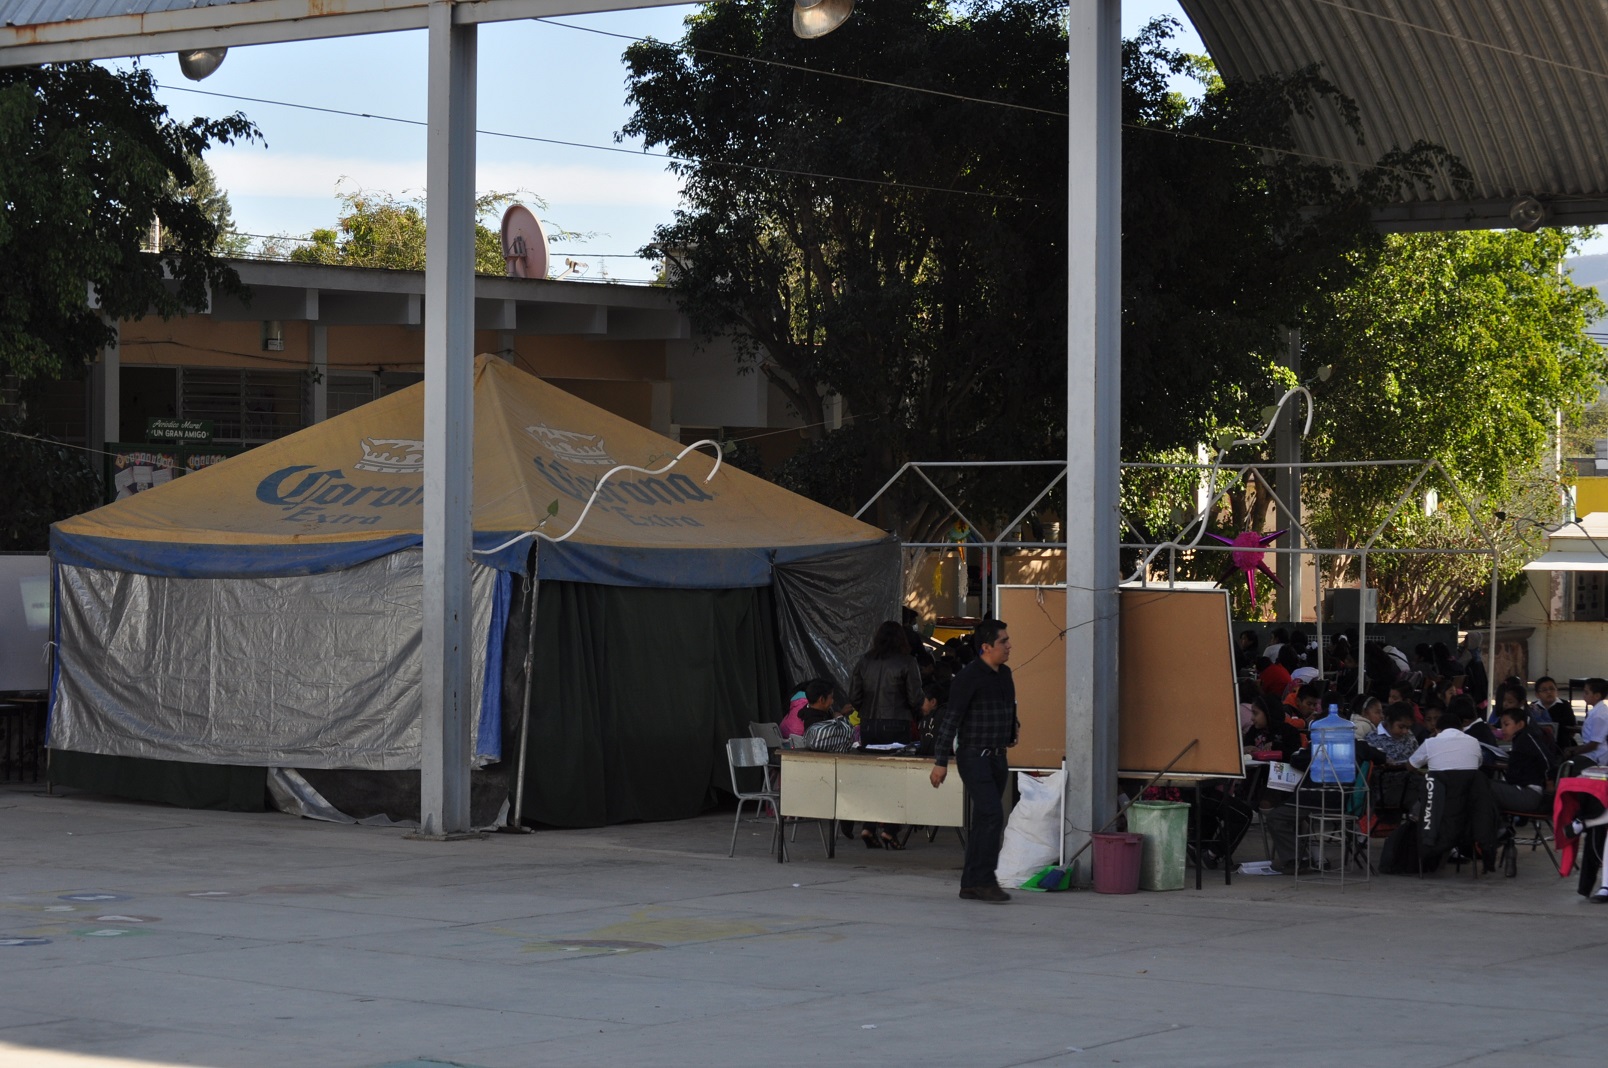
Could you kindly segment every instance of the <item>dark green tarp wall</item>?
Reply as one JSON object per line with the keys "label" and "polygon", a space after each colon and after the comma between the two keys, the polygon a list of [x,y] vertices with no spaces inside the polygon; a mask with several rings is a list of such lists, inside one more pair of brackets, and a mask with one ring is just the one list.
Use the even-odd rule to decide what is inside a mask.
{"label": "dark green tarp wall", "polygon": [[259,812],[267,810],[266,768],[209,764],[95,754],[51,749],[47,776],[53,784],[114,796],[170,804],[188,808]]}
{"label": "dark green tarp wall", "polygon": [[[648,589],[563,582],[539,582],[530,739],[523,812],[527,821],[562,827],[593,827],[633,820],[666,820],[694,817],[716,800],[715,789],[730,790],[724,743],[731,737],[748,737],[752,720],[777,721],[786,707],[779,672],[773,592],[768,588],[715,589]],[[509,700],[506,723],[517,729],[517,704]],[[516,604],[509,615],[517,620],[529,607]]]}

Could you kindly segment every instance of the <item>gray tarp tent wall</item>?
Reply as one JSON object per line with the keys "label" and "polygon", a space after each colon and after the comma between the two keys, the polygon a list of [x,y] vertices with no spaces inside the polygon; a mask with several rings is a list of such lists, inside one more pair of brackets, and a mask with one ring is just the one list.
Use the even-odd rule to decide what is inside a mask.
{"label": "gray tarp tent wall", "polygon": [[[723,742],[783,710],[784,687],[820,673],[842,680],[876,624],[898,607],[898,545],[882,532],[696,453],[659,476],[598,479],[617,464],[661,469],[680,445],[484,356],[475,368],[474,754],[479,765],[502,761],[524,705],[523,661],[528,635],[529,530],[568,530],[594,504],[571,538],[541,542],[525,814],[534,821],[569,826],[694,815],[726,781]],[[176,481],[54,526],[59,659],[52,689],[53,776],[61,783],[173,802],[246,805],[263,771],[217,775],[198,768],[290,768],[393,818],[415,818],[420,741],[422,386],[414,387]]]}

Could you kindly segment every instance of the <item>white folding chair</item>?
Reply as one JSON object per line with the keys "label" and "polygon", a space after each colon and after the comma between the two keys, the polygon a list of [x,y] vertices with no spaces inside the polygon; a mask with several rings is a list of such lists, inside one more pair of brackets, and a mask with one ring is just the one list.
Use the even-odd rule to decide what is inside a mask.
{"label": "white folding chair", "polygon": [[[786,845],[782,830],[778,791],[772,785],[769,764],[769,751],[763,738],[729,738],[726,749],[733,792],[738,800],[728,857],[733,856],[744,805],[748,802],[754,802],[756,815],[760,813],[764,804],[770,803],[774,816],[773,845],[779,850],[778,859],[784,859]],[[757,768],[761,771],[763,785],[759,791],[744,790],[739,780],[739,769]]]}

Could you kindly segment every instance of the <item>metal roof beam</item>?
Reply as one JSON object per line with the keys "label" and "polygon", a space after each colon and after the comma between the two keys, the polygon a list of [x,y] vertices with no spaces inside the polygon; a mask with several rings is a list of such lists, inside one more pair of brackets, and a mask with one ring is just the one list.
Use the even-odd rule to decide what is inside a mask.
{"label": "metal roof beam", "polygon": [[[428,6],[421,0],[251,0],[239,2],[22,24],[0,23],[0,67],[114,58],[191,50],[342,37],[425,28]],[[453,23],[461,25],[669,5],[679,0],[473,0],[454,5]],[[130,6],[156,7],[161,0],[138,2]],[[58,4],[60,11],[72,11],[73,3]],[[12,5],[0,4],[1,19]]]}
{"label": "metal roof beam", "polygon": [[[1420,202],[1387,206],[1374,211],[1373,217],[1376,227],[1385,232],[1412,232],[1515,228],[1510,213],[1514,200],[1481,200],[1473,201]],[[1540,198],[1549,211],[1546,225],[1556,227],[1608,224],[1608,198],[1580,198],[1549,200]]]}

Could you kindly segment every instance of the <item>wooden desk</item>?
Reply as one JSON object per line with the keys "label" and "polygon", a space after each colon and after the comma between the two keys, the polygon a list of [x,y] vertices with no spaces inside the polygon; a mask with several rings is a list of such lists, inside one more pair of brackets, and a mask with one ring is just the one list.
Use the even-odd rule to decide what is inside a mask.
{"label": "wooden desk", "polygon": [[[859,752],[835,753],[781,749],[781,812],[783,816],[941,827],[962,827],[965,820],[964,788],[957,773],[951,772],[941,787],[934,789],[929,779],[933,758]],[[835,856],[835,834],[829,852]]]}

